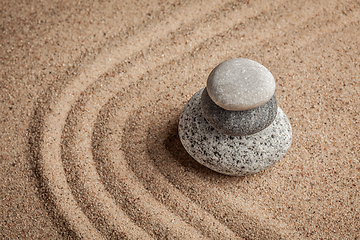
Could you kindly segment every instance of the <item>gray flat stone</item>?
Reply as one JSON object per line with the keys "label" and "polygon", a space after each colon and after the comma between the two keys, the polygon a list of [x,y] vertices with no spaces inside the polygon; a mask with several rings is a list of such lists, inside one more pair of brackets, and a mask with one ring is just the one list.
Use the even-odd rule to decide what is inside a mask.
{"label": "gray flat stone", "polygon": [[274,95],[275,89],[275,79],[268,69],[259,63],[248,59],[239,58],[235,59],[231,59],[224,62],[215,67],[208,77],[207,84],[208,93],[212,100],[219,106],[228,110],[239,111],[246,110],[258,107],[266,103]]}
{"label": "gray flat stone", "polygon": [[203,116],[200,106],[200,101],[202,90],[200,90],[192,97],[185,107],[179,121],[179,134],[181,142],[186,150],[195,160],[213,170],[225,174],[239,176],[256,173],[270,167],[282,158],[291,146],[292,136],[292,129],[287,117],[279,107],[275,120],[265,129],[253,135],[235,137],[226,135],[219,132],[208,123]]}
{"label": "gray flat stone", "polygon": [[236,136],[242,136],[251,135],[261,131],[270,125],[274,120],[276,116],[277,112],[277,103],[275,95],[267,102],[263,105],[259,107],[253,109],[241,111],[232,111],[224,109],[220,107],[213,102],[206,89],[202,89],[201,102],[201,108],[203,115],[209,124],[222,133],[227,135]]}

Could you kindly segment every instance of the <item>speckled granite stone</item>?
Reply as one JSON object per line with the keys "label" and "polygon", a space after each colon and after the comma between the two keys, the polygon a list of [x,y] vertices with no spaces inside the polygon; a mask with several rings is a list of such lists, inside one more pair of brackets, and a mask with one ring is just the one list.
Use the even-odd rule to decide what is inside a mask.
{"label": "speckled granite stone", "polygon": [[265,169],[273,165],[283,157],[290,147],[292,139],[292,133],[291,126],[284,112],[278,106],[278,112],[276,117],[269,127],[253,135],[235,137],[226,135],[221,133],[212,127],[204,118],[200,106],[200,101],[202,90],[200,90],[192,97],[185,107],[179,121],[179,135],[183,145],[186,150],[195,160],[213,170],[224,174],[240,176],[256,173]]}
{"label": "speckled granite stone", "polygon": [[239,58],[234,59],[230,59],[221,63],[212,70],[207,80],[207,87],[209,95],[214,102],[219,106],[227,110],[240,111],[246,110],[258,107],[269,101],[274,94],[275,90],[275,79],[268,69],[259,63],[249,59]]}
{"label": "speckled granite stone", "polygon": [[227,135],[236,136],[244,136],[254,134],[264,129],[270,125],[274,120],[276,116],[277,112],[277,103],[276,99],[275,94],[273,96],[268,102],[261,106],[253,109],[241,111],[232,111],[224,109],[215,104],[209,96],[206,88],[202,90],[201,101],[201,108],[203,115],[209,124],[222,133]]}

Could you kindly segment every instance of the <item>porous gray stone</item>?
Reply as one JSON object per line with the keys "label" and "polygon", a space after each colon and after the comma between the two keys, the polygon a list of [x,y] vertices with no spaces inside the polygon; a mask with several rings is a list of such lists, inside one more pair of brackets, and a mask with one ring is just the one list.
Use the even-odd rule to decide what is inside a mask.
{"label": "porous gray stone", "polygon": [[241,111],[232,111],[224,109],[215,104],[210,97],[208,93],[206,88],[202,90],[201,101],[201,108],[203,115],[209,124],[222,133],[227,135],[236,136],[242,136],[251,135],[261,131],[270,125],[274,120],[276,116],[277,112],[277,103],[275,95],[267,102],[263,105],[259,107],[253,109]]}
{"label": "porous gray stone", "polygon": [[270,167],[282,158],[291,146],[292,136],[291,126],[284,112],[278,107],[277,115],[274,121],[265,129],[253,135],[235,137],[223,134],[218,131],[209,124],[203,116],[200,106],[200,101],[202,90],[200,90],[192,97],[185,107],[179,121],[179,134],[181,142],[186,150],[195,160],[213,170],[228,175],[241,176],[256,173]]}
{"label": "porous gray stone", "polygon": [[238,111],[246,110],[258,107],[266,103],[274,95],[275,89],[275,79],[268,69],[259,63],[252,60],[241,58],[231,59],[224,62],[215,67],[208,77],[207,84],[208,93],[212,100],[219,106],[227,110]]}

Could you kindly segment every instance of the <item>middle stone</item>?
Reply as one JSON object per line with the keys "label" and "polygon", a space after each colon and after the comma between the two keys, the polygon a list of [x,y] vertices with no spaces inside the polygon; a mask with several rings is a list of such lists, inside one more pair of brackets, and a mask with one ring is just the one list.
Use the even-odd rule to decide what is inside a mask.
{"label": "middle stone", "polygon": [[205,88],[202,93],[200,103],[202,112],[204,117],[210,125],[216,129],[220,132],[227,135],[234,136],[242,136],[251,135],[261,131],[269,126],[274,120],[276,116],[277,112],[277,103],[276,98],[274,94],[269,101],[259,107],[248,110],[238,111],[233,111],[224,109],[217,105],[210,97],[208,93],[207,88]]}

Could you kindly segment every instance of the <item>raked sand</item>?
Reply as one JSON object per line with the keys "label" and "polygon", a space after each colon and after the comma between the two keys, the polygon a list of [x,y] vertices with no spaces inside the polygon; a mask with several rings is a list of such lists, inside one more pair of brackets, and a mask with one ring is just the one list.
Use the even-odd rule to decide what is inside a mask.
{"label": "raked sand", "polygon": [[[176,1],[56,1],[5,1],[0,3],[0,197],[0,239],[280,239],[360,239],[360,234],[360,23],[360,1]],[[219,174],[200,165],[187,154],[180,142],[177,130],[179,117],[184,106],[194,93],[205,86],[207,77],[213,68],[224,60],[239,57],[255,60],[268,68],[275,77],[277,101],[290,120],[293,131],[293,144],[283,159],[267,170],[247,177],[231,177]]]}

